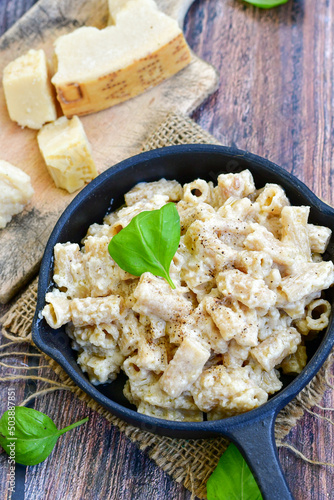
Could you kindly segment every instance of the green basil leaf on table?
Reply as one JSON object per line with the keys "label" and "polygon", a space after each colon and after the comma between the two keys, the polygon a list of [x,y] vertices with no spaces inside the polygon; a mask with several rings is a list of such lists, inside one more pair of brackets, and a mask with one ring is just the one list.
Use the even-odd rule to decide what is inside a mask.
{"label": "green basil leaf on table", "polygon": [[252,473],[242,455],[234,444],[231,443],[220,459],[216,468],[207,481],[207,496],[208,500],[262,500],[262,495]]}
{"label": "green basil leaf on table", "polygon": [[[0,443],[5,452],[13,458],[18,463],[25,465],[35,465],[45,460],[51,453],[60,435],[88,421],[88,417],[64,428],[59,430],[51,419],[43,413],[33,409],[25,407],[18,406],[4,412],[0,420]],[[15,412],[14,421],[10,414],[15,408]]]}
{"label": "green basil leaf on table", "polygon": [[180,219],[176,208],[173,203],[169,203],[157,210],[142,212],[133,218],[130,223],[111,239],[108,247],[109,253],[116,263],[124,270],[135,276],[139,276],[145,272],[150,272],[155,275],[165,278],[172,288],[176,288],[169,275],[169,270],[171,262],[178,248],[180,240]]}
{"label": "green basil leaf on table", "polygon": [[248,3],[260,8],[267,9],[273,8],[286,3],[290,0],[244,0],[244,2]]}

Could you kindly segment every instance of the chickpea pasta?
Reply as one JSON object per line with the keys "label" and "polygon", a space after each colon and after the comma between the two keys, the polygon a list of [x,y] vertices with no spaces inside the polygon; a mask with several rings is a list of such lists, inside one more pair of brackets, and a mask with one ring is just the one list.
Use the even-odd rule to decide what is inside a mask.
{"label": "chickpea pasta", "polygon": [[[266,402],[268,397],[281,389],[280,370],[285,374],[299,374],[307,362],[306,342],[327,327],[331,311],[330,303],[321,295],[334,284],[334,264],[321,258],[331,238],[330,229],[308,223],[309,207],[292,206],[280,185],[268,184],[257,190],[250,172],[246,170],[239,173],[219,175],[217,185],[198,178],[182,187],[177,181],[164,179],[154,182],[138,184],[125,195],[125,206],[105,216],[103,223],[90,226],[81,247],[75,243],[56,244],[54,251],[54,281],[57,286],[46,294],[46,304],[41,314],[53,329],[65,325],[74,349],[78,351],[78,363],[94,385],[113,381],[121,370],[128,376],[123,393],[140,413],[165,419],[181,421],[198,421],[224,418],[248,411]],[[168,203],[174,203],[180,216],[181,238],[169,271],[175,290],[164,279],[147,272],[138,277],[123,271],[108,253],[108,242],[142,212],[159,209]]]}

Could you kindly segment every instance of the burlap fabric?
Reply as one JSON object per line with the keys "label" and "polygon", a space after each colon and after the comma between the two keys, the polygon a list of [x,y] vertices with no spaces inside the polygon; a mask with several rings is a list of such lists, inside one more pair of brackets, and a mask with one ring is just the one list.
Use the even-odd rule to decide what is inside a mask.
{"label": "burlap fabric", "polygon": [[[97,411],[116,426],[143,450],[147,450],[150,456],[161,468],[172,476],[176,481],[181,482],[199,498],[206,498],[206,481],[214,469],[228,442],[222,438],[197,440],[186,440],[155,436],[147,432],[142,431],[127,424],[112,415],[78,388],[56,362],[45,356],[49,367],[59,376],[59,382],[50,381],[52,386],[33,396],[53,390],[62,389],[70,390],[74,393],[90,407]],[[331,357],[311,382],[278,416],[275,429],[276,438],[278,447],[283,445],[282,440],[303,414],[305,410],[310,408],[320,401],[325,390],[328,385],[332,387],[329,378],[331,363]],[[146,141],[141,150],[145,151],[170,145],[198,143],[218,143],[215,139],[187,117],[171,114],[165,120]],[[2,333],[8,340],[12,350],[14,343],[31,342],[31,324],[35,309],[37,289],[37,277],[14,304],[2,320],[3,328]],[[4,382],[14,377],[0,377]]]}

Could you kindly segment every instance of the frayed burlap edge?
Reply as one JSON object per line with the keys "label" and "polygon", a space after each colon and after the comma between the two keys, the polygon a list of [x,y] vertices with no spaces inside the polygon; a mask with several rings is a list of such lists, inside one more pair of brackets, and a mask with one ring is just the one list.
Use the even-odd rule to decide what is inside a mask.
{"label": "frayed burlap edge", "polygon": [[[51,391],[60,389],[69,390],[82,400],[92,409],[98,412],[114,425],[130,439],[138,445],[141,450],[147,450],[151,458],[166,472],[200,498],[206,498],[206,481],[216,466],[219,459],[229,442],[223,438],[196,440],[185,440],[156,436],[127,424],[107,411],[76,386],[60,366],[52,359],[43,355],[51,369],[58,375],[60,382],[56,382],[43,377],[21,376],[0,377],[0,381],[6,381],[15,379],[32,378],[46,382],[50,382],[50,387],[30,396],[28,399]],[[319,463],[306,458],[290,446],[281,442],[291,429],[303,415],[305,410],[309,409],[320,401],[327,387],[332,385],[329,381],[332,365],[331,355],[319,372],[298,396],[283,409],[279,414],[276,421],[275,432],[277,446],[286,446],[292,449],[306,460],[312,463]],[[170,114],[144,144],[142,150],[145,151],[170,145],[198,143],[218,143],[213,137],[187,117]],[[31,323],[35,309],[37,293],[37,279],[35,279],[2,319],[3,329],[3,336],[8,339],[7,347],[22,342],[28,342],[32,344],[31,333]]]}

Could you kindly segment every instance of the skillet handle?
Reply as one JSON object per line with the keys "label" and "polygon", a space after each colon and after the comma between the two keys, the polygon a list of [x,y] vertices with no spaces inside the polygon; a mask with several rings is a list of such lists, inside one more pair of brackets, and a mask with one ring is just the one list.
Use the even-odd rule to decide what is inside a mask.
{"label": "skillet handle", "polygon": [[294,500],[293,496],[286,481],[279,461],[274,435],[274,426],[276,415],[270,415],[265,418],[234,429],[225,435],[235,443],[243,455],[252,471],[260,489],[264,500],[271,500],[275,499],[284,500]]}

